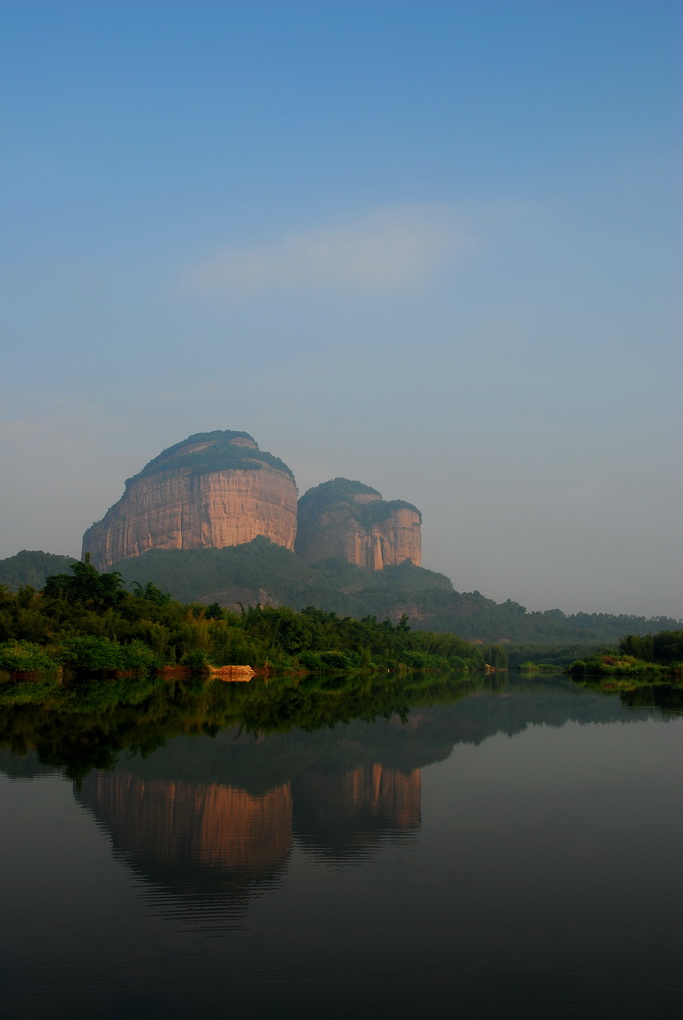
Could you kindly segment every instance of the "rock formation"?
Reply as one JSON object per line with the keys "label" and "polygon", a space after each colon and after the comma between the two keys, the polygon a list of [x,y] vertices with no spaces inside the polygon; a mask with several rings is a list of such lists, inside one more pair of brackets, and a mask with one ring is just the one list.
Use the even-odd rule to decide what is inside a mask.
{"label": "rock formation", "polygon": [[296,536],[297,490],[292,472],[281,460],[259,449],[253,438],[245,432],[216,431],[197,434],[161,453],[138,474],[127,481],[124,494],[101,521],[92,525],[83,537],[83,553],[90,553],[92,562],[99,570],[107,570],[118,561],[143,554],[151,549],[174,549],[219,548],[245,543],[263,535],[274,543],[291,550]]}
{"label": "rock formation", "polygon": [[421,559],[421,515],[417,507],[403,501],[384,501],[378,491],[360,482],[338,478],[306,491],[299,501],[296,550],[303,560],[310,563],[339,558],[370,571],[376,571],[410,560],[419,567]]}

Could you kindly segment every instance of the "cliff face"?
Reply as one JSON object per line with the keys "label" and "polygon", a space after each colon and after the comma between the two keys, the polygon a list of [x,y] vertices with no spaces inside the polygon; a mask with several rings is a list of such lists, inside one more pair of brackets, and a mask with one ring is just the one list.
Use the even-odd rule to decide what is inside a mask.
{"label": "cliff face", "polygon": [[83,553],[90,553],[93,564],[100,570],[106,570],[119,560],[141,555],[151,549],[174,549],[219,548],[249,542],[259,535],[292,550],[296,533],[297,491],[293,475],[282,461],[260,450],[250,435],[234,432],[215,432],[196,435],[162,453],[126,484],[124,496],[84,534]]}
{"label": "cliff face", "polygon": [[296,551],[305,561],[310,563],[339,558],[370,571],[381,570],[388,566],[397,565],[409,559],[418,567],[421,561],[421,514],[416,507],[402,501],[383,501],[379,492],[361,483],[342,479],[335,479],[306,492],[299,502],[299,519]]}

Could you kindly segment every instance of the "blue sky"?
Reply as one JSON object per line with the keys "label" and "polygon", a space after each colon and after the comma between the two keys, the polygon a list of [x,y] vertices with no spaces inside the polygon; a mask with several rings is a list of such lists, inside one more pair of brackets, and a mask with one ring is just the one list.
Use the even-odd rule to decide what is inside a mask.
{"label": "blue sky", "polygon": [[424,565],[449,574],[457,588],[542,608],[683,616],[680,514],[680,199],[681,13],[669,0],[523,0],[248,2],[4,1],[0,13],[3,370],[0,374],[1,557],[26,548],[78,554],[82,532],[121,496],[123,481],[162,449],[194,432],[220,428],[245,430],[292,467],[301,490],[342,474],[419,505],[424,515]]}

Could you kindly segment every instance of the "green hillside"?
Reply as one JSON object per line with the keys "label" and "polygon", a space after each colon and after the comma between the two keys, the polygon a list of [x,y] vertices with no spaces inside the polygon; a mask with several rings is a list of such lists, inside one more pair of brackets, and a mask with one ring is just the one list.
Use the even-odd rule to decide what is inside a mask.
{"label": "green hillside", "polygon": [[[312,565],[306,564],[295,554],[261,537],[240,546],[219,549],[157,550],[115,564],[128,587],[150,581],[177,600],[235,607],[260,604],[304,609],[309,606],[358,619],[370,616],[397,622],[405,613],[413,629],[453,633],[471,642],[506,645],[514,662],[540,658],[561,666],[583,656],[588,648],[615,644],[626,634],[644,635],[663,630],[681,630],[681,620],[663,617],[649,618],[623,614],[595,613],[566,614],[557,608],[533,613],[511,599],[499,604],[478,592],[457,592],[445,575],[406,563],[373,573],[339,560]],[[26,585],[40,589],[48,576],[65,572],[72,558],[25,551],[0,563],[0,583],[14,590]]]}
{"label": "green hillside", "polygon": [[41,551],[33,551],[23,550],[15,555],[0,561],[0,584],[16,591],[21,587],[29,586],[38,589],[43,587],[48,576],[66,572],[70,564],[75,561],[76,557],[52,554]]}

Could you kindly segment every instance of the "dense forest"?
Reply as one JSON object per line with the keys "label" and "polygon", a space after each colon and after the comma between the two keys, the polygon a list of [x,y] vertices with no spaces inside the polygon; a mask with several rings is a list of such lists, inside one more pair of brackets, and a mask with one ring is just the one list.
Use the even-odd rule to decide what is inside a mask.
{"label": "dense forest", "polygon": [[71,562],[69,572],[48,577],[41,591],[26,586],[15,593],[0,588],[0,669],[7,673],[65,667],[74,670],[151,670],[174,664],[197,668],[245,663],[257,668],[297,669],[303,671],[358,671],[438,669],[484,670],[486,663],[500,668],[507,665],[506,653],[499,647],[475,646],[451,634],[412,631],[405,617],[394,624],[369,616],[359,621],[312,607],[297,612],[287,607],[252,606],[233,612],[215,602],[208,605],[178,603],[153,583],[133,583],[133,591],[126,591],[120,573],[100,573],[88,562]]}
{"label": "dense forest", "polygon": [[[305,564],[297,555],[260,537],[243,545],[219,549],[175,550],[152,550],[145,555],[120,562],[115,567],[128,587],[152,583],[182,603],[218,604],[233,611],[258,604],[302,610],[311,607],[358,620],[374,615],[379,620],[390,619],[395,626],[405,614],[412,629],[456,634],[467,641],[505,645],[513,662],[540,658],[561,667],[605,645],[615,645],[625,634],[644,635],[658,631],[680,629],[682,621],[665,617],[649,618],[623,614],[593,613],[566,614],[559,609],[531,612],[512,599],[499,604],[478,592],[456,592],[448,576],[407,563],[372,573],[338,559],[315,565]],[[0,562],[0,582],[15,592],[22,587],[42,588],[49,575],[66,572],[73,558],[25,551]]]}

